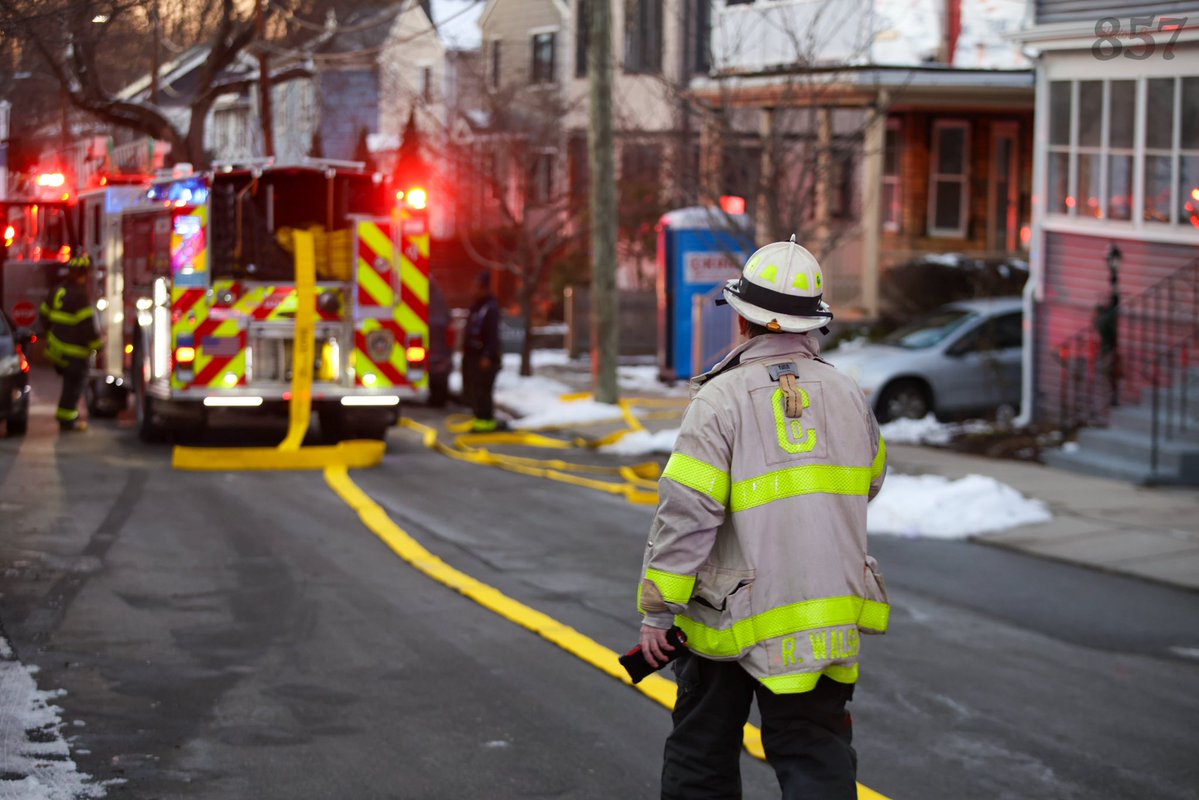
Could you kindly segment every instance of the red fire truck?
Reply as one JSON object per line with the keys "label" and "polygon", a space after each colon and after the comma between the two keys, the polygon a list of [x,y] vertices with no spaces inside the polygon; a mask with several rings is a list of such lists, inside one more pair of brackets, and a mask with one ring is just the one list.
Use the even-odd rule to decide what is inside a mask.
{"label": "red fire truck", "polygon": [[37,310],[56,280],[59,267],[68,260],[79,245],[78,220],[75,211],[76,198],[62,173],[49,172],[37,174],[16,176],[14,191],[0,202],[0,302],[18,326],[31,327],[37,322]]}
{"label": "red fire truck", "polygon": [[134,394],[138,435],[152,441],[176,427],[204,425],[210,412],[223,408],[260,408],[286,417],[291,390],[294,319],[296,311],[295,231],[311,232],[316,246],[316,335],[312,404],[326,438],[382,437],[397,418],[400,401],[426,389],[429,293],[427,195],[420,187],[398,188],[354,163],[312,159],[286,166],[267,162],[219,166],[215,171],[194,175],[184,168],[154,181],[118,215],[123,255],[104,280],[105,346],[100,362],[105,386],[129,385]]}

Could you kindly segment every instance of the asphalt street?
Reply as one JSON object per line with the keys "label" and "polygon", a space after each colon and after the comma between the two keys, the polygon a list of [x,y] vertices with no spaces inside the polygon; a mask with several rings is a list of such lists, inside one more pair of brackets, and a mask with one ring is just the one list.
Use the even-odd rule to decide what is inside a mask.
{"label": "asphalt street", "polygon": [[[60,439],[46,413],[38,413],[26,439],[0,439],[0,624],[41,688],[65,690],[58,700],[79,768],[100,780],[125,779],[108,790],[113,798],[646,798],[655,796],[668,712],[640,694],[413,570],[362,524],[317,473],[187,473],[170,470],[170,448],[142,445],[122,422],[100,422],[86,435]],[[862,782],[890,798],[1195,798],[1199,780],[1194,744],[1199,664],[1185,655],[1195,641],[1199,595],[977,545],[878,537],[872,540],[893,597],[892,633],[864,641],[863,674],[853,706]],[[620,652],[636,641],[635,582],[652,510],[597,492],[454,461],[422,448],[415,436],[396,429],[384,465],[351,476],[403,529],[451,565]],[[744,756],[746,798],[778,797],[770,768]],[[217,428],[217,443],[270,442],[282,428]]]}

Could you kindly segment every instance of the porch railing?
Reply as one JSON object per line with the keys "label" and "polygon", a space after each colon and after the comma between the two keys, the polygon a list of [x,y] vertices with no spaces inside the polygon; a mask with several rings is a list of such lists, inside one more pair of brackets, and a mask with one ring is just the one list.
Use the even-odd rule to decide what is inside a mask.
{"label": "porch railing", "polygon": [[1107,424],[1111,407],[1126,404],[1152,403],[1154,418],[1152,437],[1154,463],[1163,438],[1191,423],[1192,410],[1187,384],[1192,379],[1199,342],[1199,258],[1195,259],[1137,296],[1097,307],[1091,324],[1062,341],[1056,348],[1059,374],[1058,421],[1063,428]]}

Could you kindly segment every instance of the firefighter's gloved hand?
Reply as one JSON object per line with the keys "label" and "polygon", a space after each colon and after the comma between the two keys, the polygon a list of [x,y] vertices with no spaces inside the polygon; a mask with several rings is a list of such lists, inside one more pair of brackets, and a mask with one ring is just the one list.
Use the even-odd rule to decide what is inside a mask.
{"label": "firefighter's gloved hand", "polygon": [[[627,671],[633,683],[637,683],[680,655],[685,651],[686,636],[679,628],[660,629],[650,625],[643,625],[640,643],[630,651],[619,658],[619,662]],[[665,656],[651,657],[649,653],[649,647],[657,647],[660,655],[663,650],[667,651]],[[656,642],[660,633],[664,642]]]}
{"label": "firefighter's gloved hand", "polygon": [[640,644],[645,658],[652,667],[659,668],[665,665],[671,658],[671,653],[676,649],[668,640],[669,629],[658,628],[643,624],[640,630]]}

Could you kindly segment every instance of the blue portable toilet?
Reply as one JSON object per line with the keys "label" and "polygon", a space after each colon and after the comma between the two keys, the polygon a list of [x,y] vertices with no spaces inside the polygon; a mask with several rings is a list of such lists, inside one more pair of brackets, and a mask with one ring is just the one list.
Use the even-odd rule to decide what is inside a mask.
{"label": "blue portable toilet", "polygon": [[729,214],[717,208],[691,207],[667,212],[658,224],[658,262],[657,285],[658,313],[658,357],[659,375],[663,380],[687,379],[706,370],[719,360],[718,353],[727,350],[735,330],[731,308],[727,306],[716,308],[714,301],[727,279],[738,277],[745,261],[754,250],[751,222],[744,214]]}

